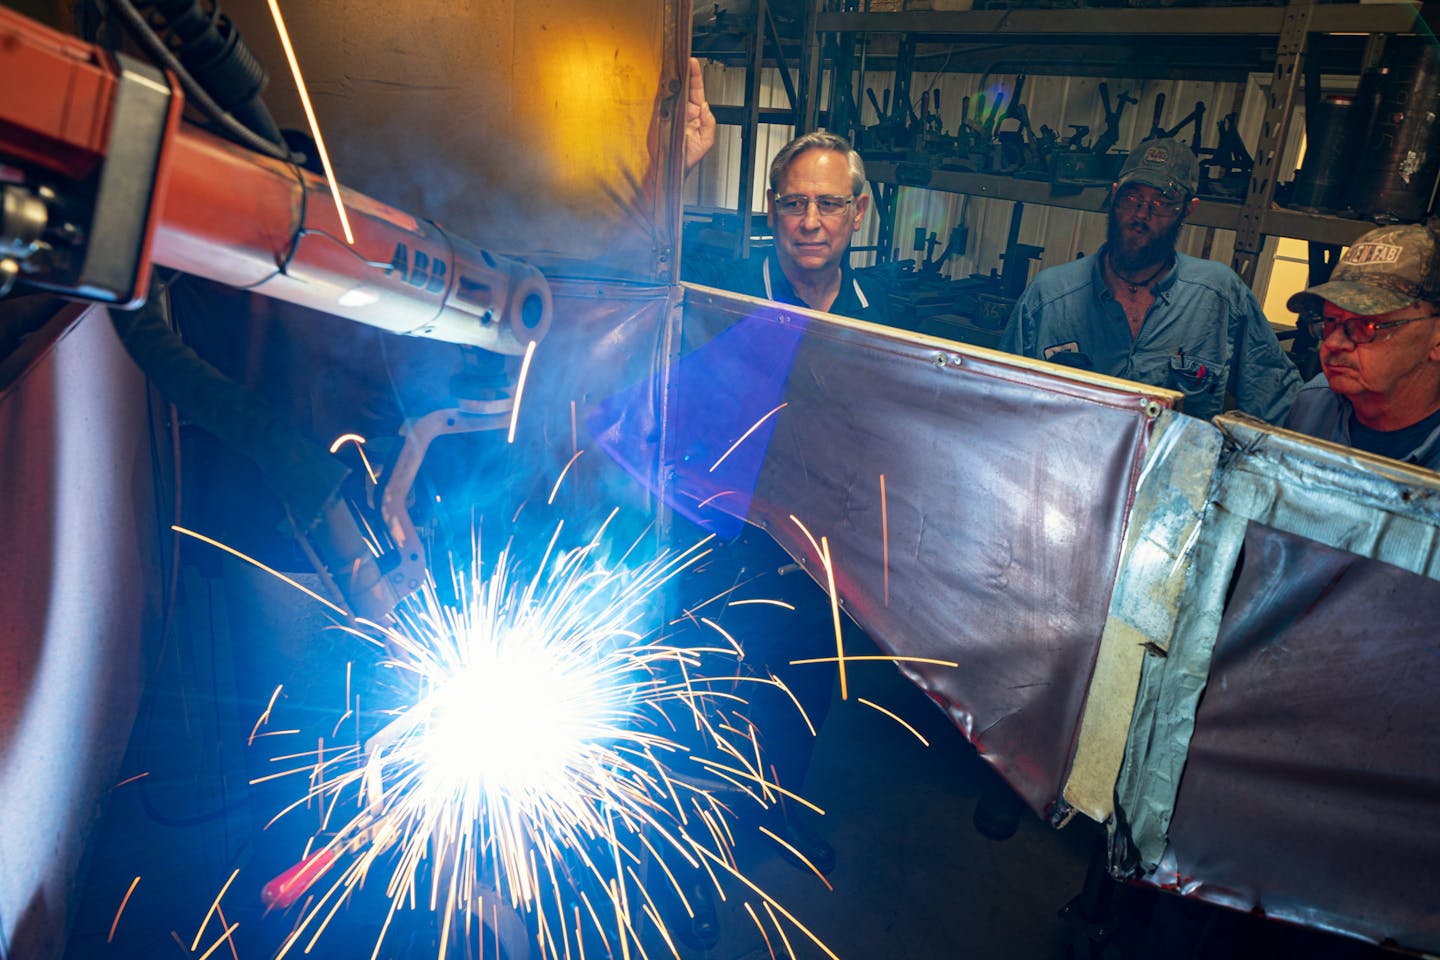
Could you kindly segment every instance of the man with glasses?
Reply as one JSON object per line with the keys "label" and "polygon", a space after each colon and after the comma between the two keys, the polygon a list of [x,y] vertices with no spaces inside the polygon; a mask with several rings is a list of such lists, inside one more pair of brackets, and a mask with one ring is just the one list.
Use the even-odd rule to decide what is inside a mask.
{"label": "man with glasses", "polygon": [[[1338,676],[1348,698],[1375,699],[1375,719],[1336,738],[1326,726],[1312,740],[1297,737],[1303,722],[1286,731],[1282,773],[1250,758],[1247,777],[1300,796],[1321,777],[1337,791],[1298,801],[1298,822],[1315,822],[1309,808],[1335,801],[1331,819],[1362,808],[1368,817],[1399,809],[1377,798],[1391,783],[1433,781],[1434,768],[1388,769],[1396,755],[1372,749],[1378,741],[1418,744],[1403,763],[1423,755],[1428,718],[1393,720],[1386,679],[1353,680],[1369,672],[1369,659],[1390,650],[1396,629],[1432,630],[1434,597],[1422,588],[1410,597],[1408,575],[1397,568],[1253,522],[1247,530],[1242,560],[1228,599],[1201,711],[1214,710],[1199,748],[1193,743],[1187,777],[1222,778],[1238,769],[1225,730],[1257,703],[1255,689],[1225,681],[1254,670],[1269,684],[1301,682],[1309,696],[1284,701],[1299,717],[1319,717],[1334,709],[1331,700],[1315,692],[1337,689],[1323,678]],[[1294,294],[1286,304],[1317,337],[1322,371],[1299,391],[1284,426],[1312,437],[1440,471],[1440,244],[1431,229],[1419,224],[1381,227],[1364,234],[1345,251],[1329,281]],[[1158,898],[1144,956],[1210,956],[1245,955],[1366,959],[1382,955],[1298,926],[1286,926],[1186,899]],[[1224,810],[1204,812],[1208,831],[1225,830]],[[1382,611],[1398,602],[1404,609],[1393,624]],[[1385,869],[1413,875],[1387,855]],[[1311,646],[1316,635],[1327,638],[1324,646]],[[1183,794],[1176,818],[1186,818]],[[1397,798],[1407,791],[1387,788]]]}
{"label": "man with glasses", "polygon": [[[774,250],[737,262],[731,258],[684,256],[681,273],[685,280],[775,302],[883,324],[888,320],[887,295],[877,280],[857,277],[849,267],[849,246],[868,209],[863,162],[845,139],[822,130],[796,137],[776,154],[770,166],[766,216],[774,237]],[[737,538],[716,543],[713,559],[683,576],[679,588],[684,597],[712,597],[754,580],[757,589],[794,607],[783,620],[764,616],[764,606],[725,606],[712,616],[743,645],[746,669],[758,678],[773,674],[785,682],[788,692],[758,684],[747,690],[746,717],[756,722],[770,772],[786,790],[801,790],[808,773],[817,734],[829,712],[835,671],[791,664],[791,660],[834,655],[834,638],[829,597],[764,531],[748,526]],[[762,813],[744,806],[748,818],[781,839],[780,855],[802,869],[827,874],[835,868],[836,851],[797,803],[783,802]],[[693,950],[710,950],[719,941],[719,920],[708,875],[701,871],[680,871],[678,879],[687,902],[669,896],[662,904],[670,932]],[[686,125],[686,166],[692,169],[714,142],[713,119],[706,104],[698,62],[692,61]]]}
{"label": "man with glasses", "polygon": [[1419,224],[1381,227],[1364,235],[1346,250],[1329,281],[1296,294],[1287,302],[1318,339],[1322,373],[1304,386],[1285,425],[1289,428],[1364,451],[1440,470],[1440,295],[1440,253],[1434,232]]}
{"label": "man with glasses", "polygon": [[844,138],[822,130],[794,138],[775,155],[770,167],[767,195],[767,221],[774,235],[774,250],[762,256],[752,257],[742,262],[686,261],[684,279],[769,300],[878,323],[888,323],[887,293],[876,280],[858,278],[849,267],[849,246],[868,209],[863,161]]}
{"label": "man with glasses", "polygon": [[1199,164],[1192,150],[1172,138],[1142,142],[1127,159],[1111,190],[1106,243],[1096,254],[1040,271],[1019,299],[999,346],[1007,351],[1179,391],[1184,395],[1183,412],[1206,420],[1226,408],[1227,393],[1240,410],[1274,423],[1282,420],[1301,385],[1299,374],[1278,342],[1252,292],[1228,266],[1178,253],[1175,244],[1185,220],[1197,205]]}

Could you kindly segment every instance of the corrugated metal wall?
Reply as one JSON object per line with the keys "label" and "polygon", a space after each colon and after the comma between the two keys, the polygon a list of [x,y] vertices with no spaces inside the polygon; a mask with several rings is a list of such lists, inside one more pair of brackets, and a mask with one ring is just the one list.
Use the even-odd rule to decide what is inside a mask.
{"label": "corrugated metal wall", "polygon": [[[1257,141],[1270,74],[1253,74],[1245,84],[1199,81],[1108,79],[1112,101],[1124,90],[1139,101],[1123,113],[1117,150],[1127,151],[1149,131],[1157,93],[1166,96],[1160,124],[1170,128],[1191,112],[1197,100],[1207,105],[1203,146],[1213,147],[1217,139],[1216,123],[1234,110],[1239,111],[1238,130],[1253,154]],[[913,236],[916,228],[936,233],[942,243],[953,225],[963,220],[970,228],[967,253],[948,262],[945,273],[956,278],[1000,268],[1014,207],[1011,202],[910,188],[901,190],[893,235],[898,259],[914,257]],[[1104,129],[1104,112],[1099,92],[1100,78],[1029,76],[1022,97],[1036,130],[1044,122],[1063,136],[1071,132],[1070,124],[1088,124],[1091,139]],[[1029,203],[1024,210],[1018,240],[1046,247],[1035,271],[1096,250],[1104,241],[1104,215]],[[734,209],[740,188],[740,128],[722,125],[715,149],[687,179],[684,198],[687,206]],[[940,90],[942,127],[952,134],[959,125],[963,99],[984,92],[991,103],[998,88],[1008,97],[1014,86],[1015,75],[914,72],[911,89],[917,104],[921,91]],[[713,104],[738,105],[744,103],[745,68],[704,61],[707,97]],[[751,191],[753,209],[763,212],[768,160],[793,134],[792,127],[766,124],[760,127],[755,178]],[[1228,263],[1234,250],[1234,231],[1187,227],[1181,235],[1180,250]],[[1282,179],[1288,179],[1298,160],[1303,133],[1303,114],[1298,108],[1290,126]],[[766,69],[762,77],[761,107],[789,107],[777,70]],[[1270,239],[1256,280],[1257,294],[1263,299],[1275,242]],[[868,72],[864,84],[879,93],[893,86],[893,73]],[[856,245],[874,244],[879,222],[871,212]],[[874,124],[878,119],[862,88],[856,100],[862,105],[862,124]],[[871,254],[858,254],[853,261],[857,266],[873,262]],[[1191,143],[1193,132],[1188,127],[1179,137]]]}

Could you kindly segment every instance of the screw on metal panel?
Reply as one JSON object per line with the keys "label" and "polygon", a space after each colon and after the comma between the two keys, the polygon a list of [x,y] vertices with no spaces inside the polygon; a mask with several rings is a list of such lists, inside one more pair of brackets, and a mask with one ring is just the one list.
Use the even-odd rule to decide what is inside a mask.
{"label": "screw on metal panel", "polygon": [[942,354],[938,354],[935,359],[937,367],[943,368],[946,364],[946,357]]}
{"label": "screw on metal panel", "polygon": [[951,365],[957,367],[962,366],[963,362],[963,357],[957,355],[951,357]]}
{"label": "screw on metal panel", "polygon": [[1159,416],[1163,408],[1159,402],[1153,399],[1147,399],[1143,407],[1143,412],[1148,419],[1153,420]]}

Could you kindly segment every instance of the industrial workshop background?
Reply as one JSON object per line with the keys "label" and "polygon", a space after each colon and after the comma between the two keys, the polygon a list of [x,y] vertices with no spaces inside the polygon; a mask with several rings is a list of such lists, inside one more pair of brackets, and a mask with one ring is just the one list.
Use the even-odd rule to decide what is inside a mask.
{"label": "industrial workshop background", "polygon": [[[1434,68],[1423,60],[1427,44],[1409,36],[1413,14],[1405,4],[1192,5],[1132,3],[1090,12],[1060,1],[1029,4],[875,0],[811,11],[808,4],[780,0],[696,4],[694,46],[721,123],[717,146],[686,181],[687,244],[725,247],[754,222],[736,216],[747,191],[762,239],[766,160],[795,133],[798,111],[816,110],[816,123],[855,139],[877,195],[856,243],[855,267],[887,261],[902,271],[895,322],[913,329],[992,347],[1017,292],[1036,271],[1096,250],[1104,242],[1103,196],[1122,156],[1143,140],[1172,135],[1195,147],[1202,163],[1201,208],[1180,235],[1180,251],[1230,263],[1240,229],[1243,261],[1234,261],[1279,330],[1294,330],[1284,299],[1307,283],[1310,256],[1326,257],[1377,221],[1414,222],[1429,211],[1440,155],[1422,148],[1434,141]],[[819,51],[824,64],[807,86],[809,51]],[[1307,136],[1319,145],[1302,171]],[[1357,153],[1360,142],[1392,144]]]}
{"label": "industrial workshop background", "polygon": [[[1432,32],[1414,3],[1154,4],[860,0],[528,0],[290,1],[285,10],[343,191],[330,193],[266,2],[227,0],[224,9],[271,73],[264,98],[293,142],[260,150],[227,136],[121,28],[125,0],[15,0],[0,11],[0,184],[5,188],[0,359],[0,668],[0,960],[313,956],[542,956],[808,957],[1143,958],[1162,955],[1365,958],[1440,949],[1440,732],[1431,716],[1440,663],[1431,627],[1440,608],[1440,482],[1433,473],[1340,449],[1235,414],[1204,421],[1175,408],[1178,394],[988,350],[1033,273],[1100,247],[1107,191],[1124,155],[1159,132],[1197,143],[1204,166],[1200,204],[1180,248],[1233,266],[1266,300],[1269,319],[1305,359],[1282,300],[1332,267],[1337,250],[1379,221],[1423,221],[1440,171],[1440,80]],[[784,569],[833,600],[838,690],[804,792],[822,803],[837,863],[823,878],[754,830],[712,862],[745,868],[720,910],[718,947],[677,945],[685,896],[645,829],[605,849],[615,874],[555,882],[589,852],[568,848],[538,898],[394,896],[381,881],[323,899],[394,836],[365,823],[390,725],[381,644],[356,638],[467,547],[479,512],[537,562],[586,555],[592,527],[650,546],[686,530],[740,530],[787,551]],[[855,137],[875,195],[854,263],[894,282],[893,329],[676,282],[680,255],[763,249],[765,164],[794,131],[820,125]],[[1307,618],[1257,652],[1224,650],[1219,618],[1243,536],[1296,537],[1365,572],[1363,595],[1303,597]],[[693,172],[682,171],[685,56],[700,58],[721,141]],[[663,627],[693,625],[713,653],[736,647],[671,594]],[[648,769],[631,786],[662,810],[681,791]],[[355,794],[323,793],[336,754],[354,760]],[[336,605],[329,607],[223,548],[245,550]],[[610,897],[617,917],[581,920],[586,891]],[[978,800],[1008,798],[1012,821],[987,825]],[[511,744],[541,719],[523,714],[498,724]],[[220,23],[215,4],[151,0],[138,8],[200,9]],[[363,825],[333,830],[328,811],[344,807]],[[736,583],[726,552],[709,572]],[[1199,703],[1207,676],[1226,694]]]}

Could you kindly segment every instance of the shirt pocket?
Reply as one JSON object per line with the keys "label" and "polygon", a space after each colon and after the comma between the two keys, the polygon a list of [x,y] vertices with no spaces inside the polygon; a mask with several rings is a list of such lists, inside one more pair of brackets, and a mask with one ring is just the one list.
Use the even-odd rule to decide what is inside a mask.
{"label": "shirt pocket", "polygon": [[1214,396],[1220,388],[1223,372],[1219,365],[1198,356],[1176,356],[1170,357],[1169,368],[1170,387],[1188,397]]}

